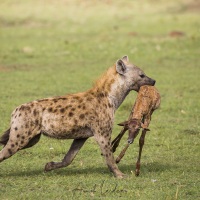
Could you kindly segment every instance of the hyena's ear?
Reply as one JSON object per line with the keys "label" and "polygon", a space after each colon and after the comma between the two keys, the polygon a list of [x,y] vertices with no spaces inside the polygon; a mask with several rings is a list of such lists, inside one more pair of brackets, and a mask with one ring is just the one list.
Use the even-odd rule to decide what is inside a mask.
{"label": "hyena's ear", "polygon": [[127,55],[126,55],[122,57],[122,60],[126,62],[129,62],[129,59]]}
{"label": "hyena's ear", "polygon": [[126,71],[126,66],[124,62],[120,59],[121,60],[117,60],[116,65],[116,70],[119,74],[123,75]]}

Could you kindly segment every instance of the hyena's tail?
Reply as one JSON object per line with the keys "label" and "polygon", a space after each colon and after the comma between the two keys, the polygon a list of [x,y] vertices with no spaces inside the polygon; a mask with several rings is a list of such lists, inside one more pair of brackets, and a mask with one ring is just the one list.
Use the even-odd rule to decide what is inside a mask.
{"label": "hyena's tail", "polygon": [[4,147],[7,143],[9,139],[10,133],[10,127],[8,130],[4,132],[5,133],[1,136],[0,140],[0,144],[4,145]]}

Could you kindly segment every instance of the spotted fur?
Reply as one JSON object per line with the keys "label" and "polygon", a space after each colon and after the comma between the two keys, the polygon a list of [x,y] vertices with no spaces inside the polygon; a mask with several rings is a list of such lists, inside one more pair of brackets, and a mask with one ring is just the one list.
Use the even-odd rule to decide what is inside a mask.
{"label": "spotted fur", "polygon": [[49,137],[60,139],[74,139],[74,140],[68,152],[62,162],[50,162],[46,164],[45,171],[50,171],[50,170],[66,166],[70,164],[84,143],[88,138],[93,136],[99,145],[106,160],[108,166],[115,176],[121,178],[123,175],[116,165],[111,149],[111,136],[114,119],[114,114],[117,109],[131,90],[138,91],[141,85],[152,85],[156,84],[154,80],[146,76],[142,70],[129,62],[128,57],[124,56],[122,59],[118,60],[114,66],[108,69],[106,73],[97,81],[91,89],[85,92],[56,97],[37,100],[19,106],[12,112],[10,128],[0,139],[0,143],[4,145],[4,147],[0,152],[0,162],[16,153],[20,149],[28,148],[34,145],[39,141],[41,134],[43,134]]}

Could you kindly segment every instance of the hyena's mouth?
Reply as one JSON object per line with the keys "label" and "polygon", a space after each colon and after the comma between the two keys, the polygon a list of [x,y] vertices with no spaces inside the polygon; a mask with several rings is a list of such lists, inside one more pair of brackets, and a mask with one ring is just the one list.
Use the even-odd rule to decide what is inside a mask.
{"label": "hyena's mouth", "polygon": [[150,79],[149,77],[149,80],[145,82],[138,84],[137,85],[134,90],[138,92],[141,86],[147,85],[154,86],[156,82],[154,79]]}

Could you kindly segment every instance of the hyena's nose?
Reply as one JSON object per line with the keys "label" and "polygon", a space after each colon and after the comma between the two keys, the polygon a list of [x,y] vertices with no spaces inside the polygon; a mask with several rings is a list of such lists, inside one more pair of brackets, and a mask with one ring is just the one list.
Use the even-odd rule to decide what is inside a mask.
{"label": "hyena's nose", "polygon": [[156,82],[156,81],[152,79],[152,85],[154,86]]}

